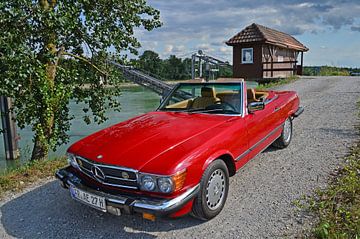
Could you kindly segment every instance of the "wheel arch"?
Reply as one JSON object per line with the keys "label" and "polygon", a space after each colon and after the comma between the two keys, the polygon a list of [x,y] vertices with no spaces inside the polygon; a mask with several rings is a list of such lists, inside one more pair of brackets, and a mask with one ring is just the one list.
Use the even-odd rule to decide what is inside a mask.
{"label": "wheel arch", "polygon": [[229,173],[229,175],[230,177],[235,175],[236,173],[236,168],[235,163],[233,157],[229,154],[224,154],[218,157],[218,158],[224,161],[228,169]]}
{"label": "wheel arch", "polygon": [[226,151],[221,151],[223,152],[218,152],[218,153],[213,155],[207,160],[206,161],[203,167],[203,171],[205,171],[209,164],[215,160],[219,159],[223,161],[226,165],[228,169],[230,177],[236,174],[236,167],[235,163],[234,158],[231,153]]}

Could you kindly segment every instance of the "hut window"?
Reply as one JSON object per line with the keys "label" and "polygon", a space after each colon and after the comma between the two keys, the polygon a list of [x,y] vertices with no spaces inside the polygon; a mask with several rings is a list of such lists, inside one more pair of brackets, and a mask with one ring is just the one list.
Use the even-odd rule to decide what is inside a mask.
{"label": "hut window", "polygon": [[241,60],[242,64],[252,64],[253,62],[253,48],[242,48]]}

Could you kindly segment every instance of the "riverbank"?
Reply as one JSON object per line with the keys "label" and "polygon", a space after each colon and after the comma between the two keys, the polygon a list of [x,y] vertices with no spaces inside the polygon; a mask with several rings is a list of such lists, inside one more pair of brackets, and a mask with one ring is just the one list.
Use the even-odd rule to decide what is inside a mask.
{"label": "riverbank", "polygon": [[11,170],[7,172],[0,176],[0,198],[9,193],[17,193],[22,191],[26,188],[38,183],[38,182],[53,178],[56,170],[63,167],[67,164],[67,160],[64,158],[57,158],[52,160],[34,161],[30,161],[16,169]]}
{"label": "riverbank", "polygon": [[[124,82],[120,84],[119,85],[120,88],[127,88],[133,87],[137,87],[141,86],[137,84],[132,82],[127,81],[125,82]],[[164,81],[165,83],[170,85],[174,85],[181,82],[185,82],[188,80],[175,80],[177,81],[173,80],[175,81]],[[90,88],[90,84],[84,84],[82,88],[84,89],[88,89]],[[113,86],[111,86],[105,85],[105,88],[115,87]]]}

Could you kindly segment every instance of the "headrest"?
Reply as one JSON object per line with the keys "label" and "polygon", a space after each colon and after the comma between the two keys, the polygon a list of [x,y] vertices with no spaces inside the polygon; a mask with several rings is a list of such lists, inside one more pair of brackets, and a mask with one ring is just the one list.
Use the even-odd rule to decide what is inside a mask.
{"label": "headrest", "polygon": [[204,97],[210,97],[215,98],[215,92],[214,88],[204,87],[202,87],[201,90],[201,96]]}
{"label": "headrest", "polygon": [[254,99],[255,97],[255,90],[251,88],[250,88],[248,89],[247,90],[247,99]]}

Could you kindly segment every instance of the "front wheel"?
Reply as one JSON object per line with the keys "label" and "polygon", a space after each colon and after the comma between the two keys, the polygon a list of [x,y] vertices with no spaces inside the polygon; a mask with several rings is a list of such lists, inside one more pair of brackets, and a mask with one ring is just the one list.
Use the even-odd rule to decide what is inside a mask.
{"label": "front wheel", "polygon": [[289,118],[288,117],[284,123],[282,132],[280,136],[273,144],[273,146],[274,146],[281,149],[284,148],[285,148],[290,144],[292,137],[292,121],[290,117]]}
{"label": "front wheel", "polygon": [[208,220],[214,217],[220,213],[223,208],[227,198],[229,187],[229,175],[227,167],[225,163],[220,159],[219,159],[212,162],[205,171],[201,179],[200,184],[200,190],[198,196],[194,200],[192,211],[193,216],[202,220]]}

